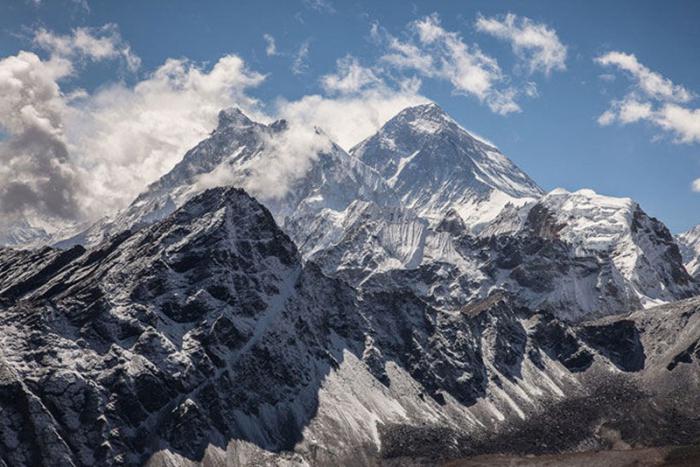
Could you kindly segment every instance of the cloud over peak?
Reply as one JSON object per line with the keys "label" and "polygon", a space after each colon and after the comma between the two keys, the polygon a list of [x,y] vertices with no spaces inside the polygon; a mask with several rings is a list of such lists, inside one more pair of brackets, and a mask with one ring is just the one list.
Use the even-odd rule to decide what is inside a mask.
{"label": "cloud over peak", "polygon": [[504,77],[496,59],[485,54],[475,45],[467,45],[459,34],[444,29],[436,13],[410,23],[409,29],[413,37],[406,42],[388,34],[386,38],[388,52],[381,58],[384,62],[403,70],[412,70],[423,76],[448,81],[456,94],[473,96],[486,103],[492,111],[502,114],[520,111],[520,106],[514,101],[517,91],[504,85]]}

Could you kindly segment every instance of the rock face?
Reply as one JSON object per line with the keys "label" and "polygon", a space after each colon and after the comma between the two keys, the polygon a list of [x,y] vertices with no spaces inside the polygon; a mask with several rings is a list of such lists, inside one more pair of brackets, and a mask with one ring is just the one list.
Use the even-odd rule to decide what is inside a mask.
{"label": "rock face", "polygon": [[477,235],[471,234],[456,211],[449,212],[436,226],[407,209],[383,208],[371,203],[357,202],[344,211],[342,222],[329,229],[330,222],[309,223],[306,228],[312,232],[308,237],[325,247],[306,250],[309,257],[320,264],[326,273],[339,276],[358,287],[374,289],[408,287],[434,306],[447,310],[456,310],[472,301],[485,298],[495,290],[509,291],[522,306],[547,311],[571,321],[623,312],[692,296],[698,293],[698,284],[685,270],[678,248],[668,230],[658,221],[649,217],[632,200],[604,197],[587,190],[572,193],[557,190],[521,207],[509,206]]}
{"label": "rock face", "polygon": [[270,212],[241,190],[218,188],[199,194],[162,220],[134,232],[126,231],[88,250],[78,246],[68,250],[0,251],[0,408],[0,457],[6,465],[190,465],[193,461],[320,465],[341,464],[375,465],[381,459],[403,457],[441,459],[483,452],[519,451],[533,445],[538,453],[610,446],[614,438],[629,443],[683,443],[700,434],[696,413],[698,392],[683,390],[699,377],[700,304],[699,299],[573,326],[549,313],[539,313],[522,306],[508,293],[499,292],[450,312],[433,307],[408,287],[354,289],[341,280],[326,276],[312,260],[303,264],[294,243],[278,228]]}
{"label": "rock face", "polygon": [[680,247],[680,249],[685,265],[687,271],[697,279],[700,280],[700,225],[698,225],[688,231],[678,235],[676,239]]}

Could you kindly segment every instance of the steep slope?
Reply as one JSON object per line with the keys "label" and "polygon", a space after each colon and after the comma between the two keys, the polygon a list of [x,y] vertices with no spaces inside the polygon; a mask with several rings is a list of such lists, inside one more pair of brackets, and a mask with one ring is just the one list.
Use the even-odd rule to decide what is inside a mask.
{"label": "steep slope", "polygon": [[412,208],[421,216],[433,220],[440,220],[449,209],[455,209],[470,228],[475,229],[495,217],[507,203],[519,204],[539,197],[542,191],[531,179],[493,146],[469,134],[435,104],[427,104],[405,109],[389,121],[375,134],[351,149],[350,153],[378,171],[397,193],[404,207]]}
{"label": "steep slope", "polygon": [[[133,232],[126,231],[93,249],[23,251],[3,250],[0,255],[0,402],[0,457],[6,465],[136,465],[150,459],[151,465],[190,465],[189,461],[232,459],[248,463],[375,464],[379,458],[400,456],[457,457],[477,450],[501,449],[514,422],[534,419],[572,398],[585,398],[597,390],[596,375],[615,374],[634,386],[648,358],[666,364],[666,356],[678,361],[670,373],[659,373],[659,382],[674,390],[669,374],[697,375],[695,350],[658,347],[675,326],[685,333],[679,347],[698,338],[698,301],[665,312],[663,320],[644,313],[644,329],[625,319],[574,328],[546,314],[537,314],[515,305],[508,295],[496,294],[453,313],[436,310],[405,289],[365,290],[360,295],[342,282],[327,277],[312,263],[302,264],[294,244],[277,227],[269,211],[239,189],[213,189],[198,195],[161,221]],[[592,447],[608,445],[609,439],[594,430],[607,416],[603,410],[614,402],[596,392],[601,410],[589,416],[589,425],[550,444],[548,449],[568,450],[583,442]],[[700,432],[695,425],[644,428],[662,415],[654,413],[633,426],[651,441],[663,437],[679,443]],[[681,414],[697,395],[685,393],[676,398]],[[16,277],[7,272],[19,268],[24,272]]]}
{"label": "steep slope", "polygon": [[[402,280],[433,305],[450,310],[489,295],[494,290],[506,290],[520,299],[525,307],[548,310],[565,319],[578,320],[592,316],[629,311],[698,294],[698,284],[685,273],[667,230],[658,221],[648,218],[632,200],[600,196],[587,189],[572,193],[557,189],[544,196],[534,182],[492,146],[471,136],[434,104],[406,108],[348,154],[317,130],[303,135],[304,144],[297,148],[298,132],[282,120],[268,125],[253,122],[235,108],[221,112],[219,126],[210,137],[188,152],[181,163],[155,183],[114,219],[99,223],[80,236],[58,245],[65,248],[77,243],[91,245],[128,228],[138,228],[163,217],[208,186],[229,185],[248,187],[272,213],[278,223],[299,247],[303,257],[317,260],[326,274],[341,276],[357,287],[364,285],[395,287]],[[278,173],[281,153],[299,158],[298,171],[285,167],[280,181],[259,172]]]}
{"label": "steep slope", "polygon": [[[76,244],[93,245],[123,230],[138,228],[163,218],[192,197],[205,189],[220,186],[239,186],[247,189],[265,204],[280,224],[284,225],[288,216],[309,217],[324,209],[340,211],[355,199],[383,200],[387,202],[393,199],[381,177],[373,170],[349,155],[319,130],[304,129],[301,138],[296,130],[292,131],[286,121],[280,120],[267,125],[252,121],[237,108],[223,110],[219,115],[219,124],[210,136],[185,154],[184,159],[170,171],[148,187],[128,208],[112,217],[103,219],[81,234],[59,243],[60,248]],[[269,174],[277,171],[279,176],[268,178]]]}
{"label": "steep slope", "polygon": [[526,308],[547,310],[564,319],[576,321],[594,316],[619,313],[692,296],[699,292],[700,286],[685,271],[678,249],[667,229],[658,221],[649,217],[631,200],[600,196],[587,189],[572,193],[556,189],[539,200],[521,207],[509,206],[476,236],[471,235],[456,211],[448,212],[439,224],[432,226],[409,209],[385,208],[366,202],[352,204],[335,223],[321,221],[308,225],[307,243],[324,247],[306,249],[308,256],[320,264],[326,273],[339,276],[358,287],[375,289],[408,287],[435,306],[448,310],[458,309],[473,300],[484,298],[494,290],[509,290]]}
{"label": "steep slope", "polygon": [[700,280],[700,225],[699,225],[681,234],[676,237],[687,271],[699,280]]}
{"label": "steep slope", "polygon": [[[686,273],[678,247],[668,229],[659,221],[646,215],[637,203],[628,198],[616,198],[599,195],[591,190],[568,191],[556,188],[536,203],[522,207],[517,215],[507,210],[482,233],[533,237],[564,243],[569,250],[568,257],[589,260],[593,269],[582,268],[576,275],[568,280],[564,277],[551,288],[561,295],[564,306],[573,301],[579,303],[582,309],[590,313],[596,311],[621,312],[689,297],[699,293],[698,283]],[[537,280],[537,272],[523,270],[525,281]],[[567,262],[555,263],[551,265],[563,266]]]}

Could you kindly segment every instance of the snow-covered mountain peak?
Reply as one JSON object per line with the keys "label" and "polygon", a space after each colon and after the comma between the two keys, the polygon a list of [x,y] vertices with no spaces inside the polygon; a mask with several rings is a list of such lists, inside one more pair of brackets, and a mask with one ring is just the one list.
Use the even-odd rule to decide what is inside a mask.
{"label": "snow-covered mountain peak", "polygon": [[496,148],[471,135],[435,104],[426,104],[405,109],[387,122],[379,131],[352,149],[350,153],[379,172],[398,195],[404,205],[435,222],[439,222],[450,208],[455,208],[468,226],[474,229],[495,217],[507,203],[522,204],[524,200],[533,200],[541,197],[542,191],[530,178]]}
{"label": "snow-covered mountain peak", "polygon": [[607,249],[623,236],[629,234],[632,228],[635,214],[639,208],[638,204],[629,198],[618,198],[601,195],[589,189],[584,189],[572,192],[560,188],[554,190],[543,197],[539,203],[555,216],[556,222],[562,226],[560,234],[563,239],[575,243],[581,243],[586,249]]}
{"label": "snow-covered mountain peak", "polygon": [[441,107],[434,103],[429,103],[407,108],[402,111],[391,120],[394,125],[408,125],[417,133],[434,134],[449,129],[454,126],[460,127]]}
{"label": "snow-covered mountain peak", "polygon": [[220,111],[218,115],[218,125],[217,130],[226,127],[247,127],[251,126],[255,123],[247,117],[239,107],[231,107]]}

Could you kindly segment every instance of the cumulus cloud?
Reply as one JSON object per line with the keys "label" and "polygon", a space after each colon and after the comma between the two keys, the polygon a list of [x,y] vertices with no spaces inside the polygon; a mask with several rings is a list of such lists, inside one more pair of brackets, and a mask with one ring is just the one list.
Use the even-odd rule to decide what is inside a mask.
{"label": "cumulus cloud", "polygon": [[69,62],[56,58],[43,62],[35,53],[21,52],[16,55],[0,60],[0,122],[0,128],[6,136],[0,142],[0,208],[3,213],[24,213],[72,219],[79,215],[78,197],[80,192],[80,182],[76,169],[71,163],[63,122],[66,106],[57,81],[69,75],[72,69]]}
{"label": "cumulus cloud", "polygon": [[632,89],[621,99],[614,99],[606,111],[598,117],[598,124],[605,126],[615,123],[626,124],[642,121],[648,122],[659,129],[671,134],[677,143],[700,143],[700,109],[695,109],[685,106],[695,98],[695,94],[681,85],[674,84],[671,80],[641,64],[634,55],[616,51],[612,51],[596,58],[596,63],[608,67],[613,67],[623,72],[633,83]]}
{"label": "cumulus cloud", "polygon": [[403,41],[388,34],[386,39],[388,51],[382,58],[385,63],[403,70],[412,70],[425,77],[441,79],[450,82],[456,94],[473,96],[486,103],[492,111],[502,114],[520,111],[519,105],[515,101],[517,90],[503,85],[505,80],[497,61],[484,53],[475,45],[470,46],[465,43],[459,34],[444,30],[436,13],[411,23],[408,27],[414,37],[409,41]]}
{"label": "cumulus cloud", "polygon": [[494,17],[490,18],[479,16],[475,24],[477,30],[509,42],[515,54],[526,63],[529,73],[540,71],[548,75],[554,70],[566,70],[567,49],[560,40],[555,30],[542,23],[537,23],[526,17],[519,17],[509,12],[505,17],[500,18]]}
{"label": "cumulus cloud", "polygon": [[38,29],[34,35],[33,41],[35,45],[47,51],[53,56],[60,57],[71,60],[80,59],[95,61],[122,59],[130,71],[135,71],[140,67],[141,61],[139,57],[131,51],[130,45],[123,40],[116,25],[111,23],[98,28],[80,27],[72,30],[70,35],[59,35],[42,28]]}
{"label": "cumulus cloud", "polygon": [[262,83],[264,76],[248,69],[242,59],[234,55],[224,56],[211,67],[202,67],[186,60],[169,60],[144,79],[131,86],[121,83],[103,86],[91,95],[80,89],[65,94],[61,89],[62,82],[72,77],[75,69],[71,59],[110,57],[116,49],[103,45],[86,45],[78,39],[80,53],[65,47],[62,40],[55,43],[49,59],[43,59],[34,53],[22,51],[0,61],[0,130],[4,135],[0,142],[0,210],[28,216],[47,217],[72,221],[101,217],[127,205],[137,194],[181,159],[185,151],[205,137],[216,125],[218,113],[222,107],[237,105],[256,116],[257,102],[246,95],[246,90]]}
{"label": "cumulus cloud", "polygon": [[297,51],[294,55],[291,67],[291,72],[296,75],[300,75],[308,72],[309,65],[308,64],[308,58],[310,50],[310,42],[311,41],[307,40],[302,43]]}
{"label": "cumulus cloud", "polygon": [[267,56],[273,56],[278,54],[276,44],[275,38],[271,35],[266,33],[263,37],[266,43],[266,47],[265,51]]}
{"label": "cumulus cloud", "polygon": [[218,112],[224,107],[236,105],[255,115],[256,101],[245,94],[247,89],[258,85],[264,80],[264,76],[248,69],[242,59],[234,55],[228,55],[219,59],[211,68],[207,69],[186,60],[169,59],[150,76],[131,87],[119,83],[102,88],[95,94],[74,104],[67,118],[68,135],[72,146],[75,163],[87,174],[85,184],[89,195],[84,201],[85,208],[93,217],[124,207],[151,182],[172,168],[182,157],[185,151],[205,137],[216,125]]}

